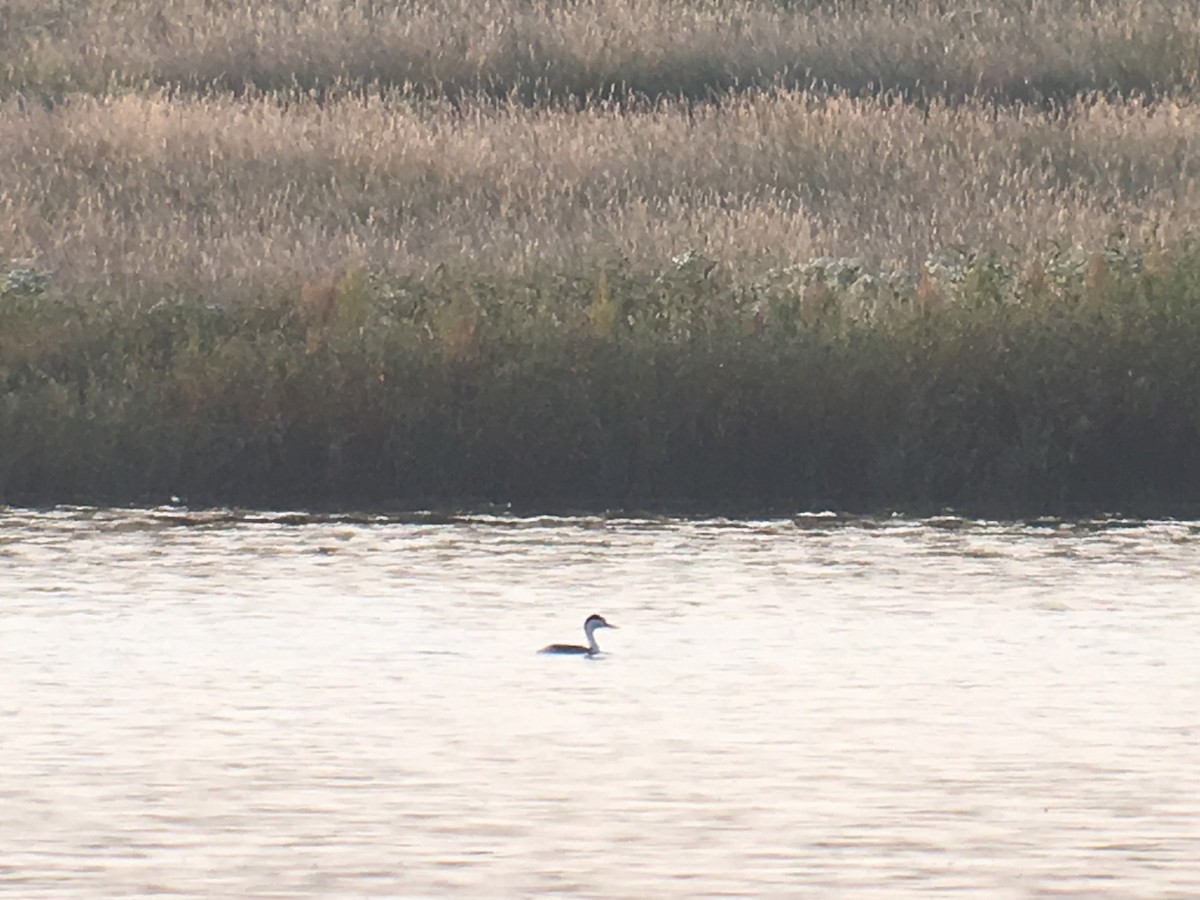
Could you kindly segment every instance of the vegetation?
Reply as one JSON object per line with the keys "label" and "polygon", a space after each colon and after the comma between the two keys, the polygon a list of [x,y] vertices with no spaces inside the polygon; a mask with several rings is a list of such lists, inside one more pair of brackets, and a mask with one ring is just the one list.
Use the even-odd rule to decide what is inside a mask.
{"label": "vegetation", "polygon": [[531,506],[964,507],[1019,514],[1065,508],[1183,510],[1200,501],[1200,133],[1200,4],[1003,0],[967,14],[931,0],[665,3],[660,0],[347,2],[182,0],[14,0],[0,11],[0,503],[187,501],[324,506],[514,502]]}
{"label": "vegetation", "polygon": [[863,256],[872,266],[916,271],[927,256],[955,245],[1036,255],[1062,242],[1102,249],[1123,229],[1136,244],[1147,234],[1172,242],[1200,219],[1200,104],[1188,100],[1144,104],[1083,98],[1055,113],[993,108],[979,101],[918,106],[893,98],[853,99],[774,90],[697,108],[671,101],[640,111],[602,103],[578,109],[514,103],[462,105],[417,102],[406,96],[314,100],[277,95],[248,98],[120,94],[0,115],[0,209],[0,260],[27,260],[54,275],[62,290],[155,296],[164,291],[203,292],[211,300],[238,302],[356,265],[414,276],[445,268],[483,278],[580,269],[622,258],[651,269],[686,251],[699,252],[736,270],[744,280],[821,256]]}
{"label": "vegetation", "polygon": [[1143,255],[1063,253],[1015,274],[994,258],[930,264],[918,284],[866,275],[855,261],[824,261],[788,274],[784,282],[738,287],[712,261],[688,256],[660,273],[622,269],[485,282],[446,276],[383,283],[358,270],[304,289],[301,298],[262,296],[255,303],[216,305],[180,296],[124,307],[56,298],[34,273],[10,273],[0,307],[0,375],[8,386],[0,412],[0,490],[9,501],[186,497],[192,500],[303,504],[508,500],[538,506],[686,501],[717,506],[760,504],[848,507],[954,504],[1010,511],[1152,502],[1176,508],[1200,499],[1200,252],[1188,245]]}
{"label": "vegetation", "polygon": [[1065,99],[1088,91],[1151,94],[1195,87],[1200,69],[1200,1],[1189,0],[991,0],[973,5],[937,0],[572,0],[409,0],[400,3],[369,0],[7,0],[0,14],[0,91],[53,99],[80,90],[102,95],[117,86],[178,86],[188,89],[324,90],[335,86],[403,88],[425,96],[621,97],[629,95],[705,98],[748,87],[780,86],[964,97],[982,93],[1002,100]]}

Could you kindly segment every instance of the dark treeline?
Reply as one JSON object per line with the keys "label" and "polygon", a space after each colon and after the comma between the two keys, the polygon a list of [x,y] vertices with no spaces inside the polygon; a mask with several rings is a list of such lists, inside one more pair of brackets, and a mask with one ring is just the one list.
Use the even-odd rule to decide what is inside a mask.
{"label": "dark treeline", "polygon": [[0,503],[158,503],[173,495],[193,504],[297,506],[414,506],[495,502],[580,509],[686,505],[708,509],[837,507],[847,509],[958,507],[1021,514],[1055,509],[1172,511],[1200,502],[1200,257],[1187,245],[1148,255],[1133,270],[1097,253],[1079,275],[1055,280],[1039,265],[1006,282],[992,264],[974,263],[959,281],[939,283],[926,274],[915,288],[868,301],[822,282],[770,292],[735,287],[710,268],[669,267],[657,273],[610,270],[498,284],[446,274],[405,284],[351,271],[339,280],[242,304],[210,305],[195,297],[122,304],[56,297],[41,281],[13,279],[0,301]]}

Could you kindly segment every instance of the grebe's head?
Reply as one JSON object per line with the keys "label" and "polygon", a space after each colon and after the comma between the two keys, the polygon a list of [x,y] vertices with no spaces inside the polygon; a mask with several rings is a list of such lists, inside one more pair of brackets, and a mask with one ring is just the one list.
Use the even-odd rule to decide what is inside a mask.
{"label": "grebe's head", "polygon": [[600,615],[594,614],[587,618],[585,622],[585,631],[590,634],[595,630],[599,628],[614,628],[618,627],[609,623]]}

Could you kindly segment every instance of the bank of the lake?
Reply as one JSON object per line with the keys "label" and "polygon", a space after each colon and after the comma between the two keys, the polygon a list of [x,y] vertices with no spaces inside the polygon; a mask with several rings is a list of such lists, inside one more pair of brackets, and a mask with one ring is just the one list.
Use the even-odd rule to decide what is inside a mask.
{"label": "bank of the lake", "polygon": [[0,501],[14,503],[187,501],[225,504],[318,505],[494,502],[582,509],[681,503],[712,509],[759,504],[855,509],[953,506],[1035,514],[1049,509],[1171,511],[1200,500],[1200,257],[1187,243],[1141,251],[1061,254],[1013,266],[982,255],[900,278],[866,273],[846,261],[821,261],[753,283],[740,282],[700,257],[676,259],[655,270],[616,265],[503,279],[446,271],[404,281],[362,269],[221,305],[185,293],[120,300],[63,294],[36,272],[10,272],[0,302]]}

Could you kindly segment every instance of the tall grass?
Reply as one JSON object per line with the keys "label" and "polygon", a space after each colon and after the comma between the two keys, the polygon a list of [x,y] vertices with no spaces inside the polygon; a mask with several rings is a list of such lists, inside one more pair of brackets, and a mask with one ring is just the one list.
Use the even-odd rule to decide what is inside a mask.
{"label": "tall grass", "polygon": [[101,94],[113,85],[322,90],[337,85],[407,87],[425,95],[565,96],[637,94],[699,98],[746,86],[828,86],[854,93],[888,91],[961,97],[982,93],[1001,99],[1068,98],[1080,92],[1156,93],[1194,87],[1200,70],[1200,4],[1195,0],[1002,0],[964,5],[935,0],[835,0],[783,3],[766,0],[709,0],[681,3],[664,0],[412,0],[398,4],[370,0],[277,0],[267,3],[222,0],[7,0],[0,13],[0,96],[16,91],[49,99],[77,89]]}
{"label": "tall grass", "polygon": [[1200,0],[999,0],[970,9],[932,0],[489,1],[8,0],[0,15],[0,502],[165,500],[238,503],[418,503],[458,499],[597,506],[665,502],[863,507],[954,504],[1024,512],[1057,507],[1176,509],[1200,504],[1200,136]]}
{"label": "tall grass", "polygon": [[1200,491],[1200,248],[1184,244],[1135,255],[1115,253],[1041,259],[1019,273],[982,258],[931,275],[886,303],[865,301],[860,283],[833,265],[803,286],[738,288],[720,267],[690,259],[648,278],[617,267],[550,278],[479,281],[448,276],[385,283],[359,272],[254,304],[213,305],[175,296],[132,306],[67,299],[30,273],[10,274],[0,301],[0,502],[161,501],[175,494],[193,503],[396,504],[484,500],[546,506],[652,505],[672,500],[711,506],[959,507],[1011,513],[1071,508],[1195,510]]}
{"label": "tall grass", "polygon": [[979,102],[918,106],[893,98],[853,99],[784,91],[745,95],[701,108],[667,102],[639,112],[604,104],[575,109],[482,102],[463,107],[400,96],[315,101],[280,96],[172,98],[160,94],[73,98],[54,110],[0,108],[0,256],[54,271],[59,288],[117,293],[192,291],[214,300],[236,300],[298,285],[354,264],[412,276],[444,268],[497,277],[579,269],[583,263],[616,259],[653,267],[687,251],[702,253],[748,279],[822,255],[863,257],[873,266],[915,271],[927,256],[952,245],[1036,255],[1063,241],[1103,248],[1117,231],[1172,240],[1200,219],[1200,108],[1189,100],[1142,104],[1083,97],[1057,113],[995,108]]}

